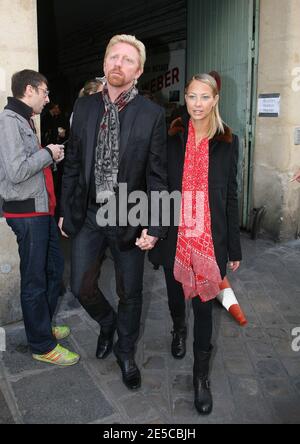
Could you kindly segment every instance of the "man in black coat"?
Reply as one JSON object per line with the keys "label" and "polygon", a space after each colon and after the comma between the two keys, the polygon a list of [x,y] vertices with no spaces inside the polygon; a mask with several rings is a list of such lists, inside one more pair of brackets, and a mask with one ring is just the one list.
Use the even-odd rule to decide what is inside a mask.
{"label": "man in black coat", "polygon": [[[152,249],[158,240],[166,235],[166,229],[161,226],[151,226],[151,221],[148,225],[124,223],[133,206],[126,201],[129,195],[138,191],[150,195],[152,191],[162,192],[167,190],[166,154],[166,133],[164,110],[149,100],[139,95],[135,85],[143,70],[146,56],[144,45],[133,36],[122,35],[113,37],[107,48],[104,61],[104,71],[107,81],[103,92],[78,100],[75,106],[71,135],[66,157],[62,191],[62,217],[59,224],[63,234],[72,237],[72,268],[71,285],[72,291],[92,318],[100,324],[101,328],[96,354],[97,358],[105,359],[113,349],[122,372],[124,384],[130,389],[140,388],[141,382],[140,372],[134,360],[135,346],[138,338],[142,305],[142,294],[145,251]],[[117,282],[117,292],[120,299],[117,315],[98,287],[101,264],[107,246],[109,246],[114,260]],[[105,206],[113,208],[112,201],[119,210],[114,226],[102,226]],[[113,348],[113,339],[116,328],[118,335],[118,340]]]}

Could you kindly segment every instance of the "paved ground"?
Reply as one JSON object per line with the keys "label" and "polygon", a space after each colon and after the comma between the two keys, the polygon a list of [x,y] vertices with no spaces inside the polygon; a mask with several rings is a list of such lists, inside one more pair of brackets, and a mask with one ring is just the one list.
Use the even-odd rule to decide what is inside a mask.
{"label": "paved ground", "polygon": [[[72,328],[71,338],[61,343],[79,352],[82,358],[78,365],[68,368],[57,368],[33,361],[27,347],[22,323],[6,327],[7,351],[0,355],[0,423],[91,423],[114,424],[265,423],[300,423],[300,352],[292,351],[292,330],[300,326],[300,240],[281,245],[265,240],[252,241],[244,234],[243,239],[244,255],[243,268],[234,276],[230,276],[236,294],[250,324],[245,328],[239,327],[226,311],[216,302],[214,309],[214,343],[215,347],[211,379],[214,402],[214,413],[207,418],[199,417],[193,407],[192,377],[192,339],[189,333],[187,357],[182,361],[176,361],[170,356],[171,325],[166,302],[166,292],[162,272],[154,272],[147,261],[145,276],[144,310],[141,335],[138,347],[137,361],[142,371],[143,384],[142,389],[135,393],[130,393],[121,382],[120,371],[113,356],[102,362],[96,360],[94,356],[98,332],[97,325],[87,317],[69,292],[62,298],[57,320],[68,323]],[[114,282],[112,270],[112,261],[108,258],[105,263],[101,279],[102,285],[106,293],[114,294]],[[189,322],[192,326],[192,314],[189,310]],[[69,272],[66,266],[66,279]]]}

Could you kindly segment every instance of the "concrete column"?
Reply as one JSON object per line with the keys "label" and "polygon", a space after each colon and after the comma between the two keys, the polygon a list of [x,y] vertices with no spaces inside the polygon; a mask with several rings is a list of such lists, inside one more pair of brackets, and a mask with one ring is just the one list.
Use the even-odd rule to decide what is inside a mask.
{"label": "concrete column", "polygon": [[[0,111],[5,106],[7,96],[11,95],[10,84],[11,75],[15,72],[26,68],[37,70],[38,66],[37,12],[36,7],[36,0],[1,0],[0,5]],[[4,325],[21,319],[19,279],[19,261],[15,237],[6,223],[4,219],[0,217],[0,325]]]}
{"label": "concrete column", "polygon": [[276,239],[281,241],[297,237],[299,232],[300,216],[300,185],[296,183],[291,184],[289,181],[295,171],[300,168],[300,146],[295,146],[295,129],[300,126],[300,5],[299,0],[288,0],[284,2],[280,0],[261,0],[258,84],[258,93],[281,93],[281,113],[279,118],[267,118],[257,117],[254,168],[254,207],[266,206],[267,212],[263,222],[263,228]]}

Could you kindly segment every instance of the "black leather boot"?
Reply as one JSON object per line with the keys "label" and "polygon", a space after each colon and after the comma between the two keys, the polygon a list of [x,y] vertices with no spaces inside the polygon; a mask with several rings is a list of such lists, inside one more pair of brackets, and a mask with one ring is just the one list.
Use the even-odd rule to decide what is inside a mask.
{"label": "black leather boot", "polygon": [[185,357],[186,353],[186,344],[187,330],[188,329],[184,328],[179,330],[174,330],[171,332],[173,336],[171,347],[171,352],[174,358],[177,359],[182,359]]}
{"label": "black leather boot", "polygon": [[195,407],[199,414],[204,415],[208,415],[212,412],[213,404],[212,396],[210,388],[210,383],[208,378],[209,368],[209,363],[213,347],[211,345],[209,352],[207,352],[196,350],[194,345],[194,357],[193,380],[195,397],[194,402]]}
{"label": "black leather boot", "polygon": [[101,327],[100,334],[98,340],[96,352],[96,355],[97,359],[104,359],[112,352],[114,335],[116,330],[117,324],[117,317],[115,313],[113,315],[113,321],[111,325],[109,326]]}
{"label": "black leather boot", "polygon": [[172,333],[173,337],[171,347],[171,352],[174,358],[177,359],[182,359],[185,357],[186,353],[186,347],[187,329],[185,323],[185,319],[183,318],[174,318],[173,321],[174,325]]}

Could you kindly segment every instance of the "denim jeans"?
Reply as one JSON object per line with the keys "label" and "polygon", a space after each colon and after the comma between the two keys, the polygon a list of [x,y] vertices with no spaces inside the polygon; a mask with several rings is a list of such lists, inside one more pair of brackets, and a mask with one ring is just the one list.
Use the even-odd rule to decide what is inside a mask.
{"label": "denim jeans", "polygon": [[52,334],[51,322],[56,308],[61,286],[64,266],[64,262],[59,243],[58,227],[53,217],[49,216],[42,216],[40,217],[7,219],[7,223],[16,235],[19,249],[21,282],[21,303],[26,334],[30,348],[34,354],[43,354],[52,350],[58,344]]}
{"label": "denim jeans", "polygon": [[71,290],[91,317],[102,327],[108,327],[114,320],[114,310],[98,286],[98,282],[105,251],[109,246],[114,260],[117,287],[116,291],[119,297],[117,320],[118,341],[114,349],[116,354],[123,360],[134,356],[136,342],[139,335],[142,304],[144,261],[145,253],[136,247],[128,251],[121,251],[118,246],[116,227],[98,227],[96,220],[97,207],[90,207],[83,227],[72,243]]}

